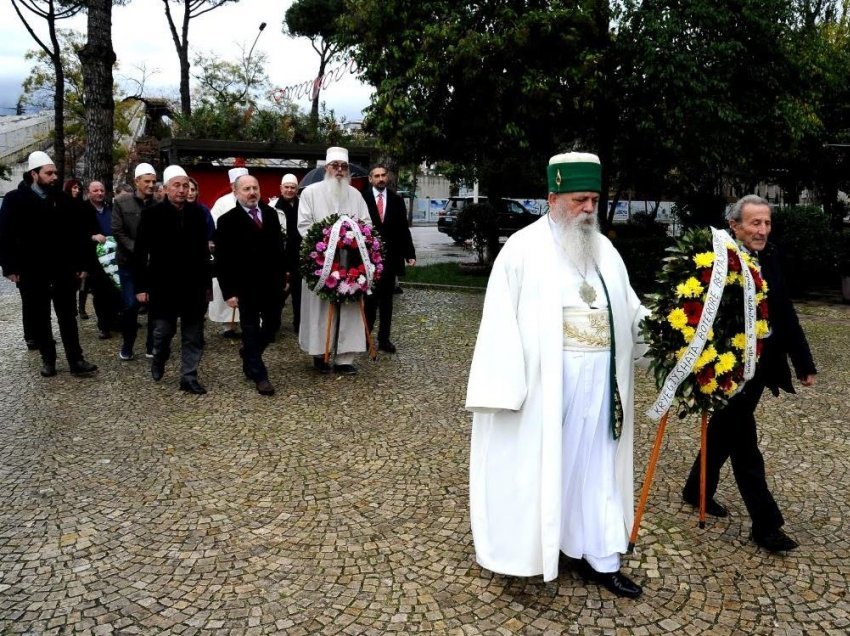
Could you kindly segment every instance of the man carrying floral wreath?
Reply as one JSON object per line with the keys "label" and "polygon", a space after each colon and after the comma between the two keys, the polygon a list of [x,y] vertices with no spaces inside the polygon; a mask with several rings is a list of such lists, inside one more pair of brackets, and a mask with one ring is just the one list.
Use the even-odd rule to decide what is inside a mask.
{"label": "man carrying floral wreath", "polygon": [[572,152],[551,157],[548,169],[550,214],[510,237],[495,262],[488,285],[481,324],[470,371],[466,408],[474,412],[470,464],[470,515],[477,562],[491,571],[516,576],[543,575],[545,582],[557,578],[561,553],[590,581],[604,586],[616,595],[633,598],[641,595],[641,588],[620,572],[620,554],[626,551],[633,514],[634,361],[644,353],[638,343],[639,323],[647,313],[632,288],[621,256],[598,230],[597,207],[601,185],[601,165],[597,155]]}
{"label": "man carrying floral wreath", "polygon": [[[353,363],[355,354],[366,351],[365,329],[359,305],[355,303],[344,303],[339,305],[336,319],[339,323],[335,345],[336,355],[332,366],[323,359],[327,344],[327,325],[331,302],[322,298],[302,280],[301,317],[299,335],[299,343],[303,351],[313,356],[314,368],[322,374],[335,372],[345,375],[353,375],[358,372]],[[371,226],[370,215],[366,204],[359,191],[350,185],[350,176],[347,149],[339,147],[329,147],[326,153],[325,177],[323,181],[306,187],[301,194],[297,230],[301,236],[306,236],[312,225],[334,214],[344,215]]]}
{"label": "man carrying floral wreath", "polygon": [[[729,459],[740,492],[752,520],[752,537],[756,544],[772,552],[792,550],[799,545],[780,529],[785,520],[767,486],[763,456],[759,450],[754,412],[766,386],[777,397],[780,389],[790,393],[794,392],[788,360],[789,355],[797,376],[803,386],[813,386],[816,370],[808,344],[780,272],[777,250],[767,241],[771,230],[771,212],[768,201],[756,195],[748,195],[736,202],[726,214],[730,227],[742,250],[758,260],[763,278],[767,283],[767,304],[770,332],[766,339],[754,375],[726,406],[714,412],[708,424],[706,462],[706,512],[718,517],[726,517],[729,510],[714,500],[722,465]],[[697,506],[699,501],[700,461],[699,455],[694,463],[682,493],[686,503]]]}

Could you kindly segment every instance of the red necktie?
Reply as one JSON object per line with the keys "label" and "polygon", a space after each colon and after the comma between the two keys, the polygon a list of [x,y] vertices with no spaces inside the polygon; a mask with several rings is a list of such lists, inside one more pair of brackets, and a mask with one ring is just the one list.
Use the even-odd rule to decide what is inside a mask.
{"label": "red necktie", "polygon": [[259,216],[259,212],[257,208],[250,208],[249,212],[253,220],[258,228],[262,228],[262,221]]}
{"label": "red necktie", "polygon": [[383,193],[379,193],[378,198],[376,202],[377,208],[381,222],[383,222],[384,218],[384,208]]}

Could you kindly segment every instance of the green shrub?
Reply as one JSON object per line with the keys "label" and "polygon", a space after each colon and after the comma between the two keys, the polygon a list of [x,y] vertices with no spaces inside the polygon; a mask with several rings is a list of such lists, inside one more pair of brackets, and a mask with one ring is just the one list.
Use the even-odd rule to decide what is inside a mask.
{"label": "green shrub", "polygon": [[454,229],[454,239],[459,240],[465,240],[471,238],[473,242],[473,246],[477,253],[479,263],[484,264],[489,251],[491,260],[495,258],[499,243],[497,214],[495,208],[489,203],[478,203],[466,206],[459,212]]}
{"label": "green shrub", "polygon": [[661,267],[666,248],[673,244],[673,240],[667,235],[666,226],[640,217],[646,215],[636,215],[630,223],[614,226],[607,234],[624,260],[632,287],[639,295],[658,291],[655,287],[657,274]]}
{"label": "green shrub", "polygon": [[839,251],[838,238],[830,227],[830,218],[821,208],[814,206],[790,206],[774,212],[772,216],[773,228],[770,239],[779,246],[782,270],[789,290],[792,295],[799,295],[813,288],[834,285],[837,273],[837,255]]}

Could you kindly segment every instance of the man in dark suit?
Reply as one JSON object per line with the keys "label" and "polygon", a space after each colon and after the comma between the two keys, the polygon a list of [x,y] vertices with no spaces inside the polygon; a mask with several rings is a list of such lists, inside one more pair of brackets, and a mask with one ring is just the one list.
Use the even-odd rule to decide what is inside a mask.
{"label": "man in dark suit", "polygon": [[407,221],[407,212],[401,197],[387,188],[388,174],[387,168],[382,164],[376,164],[370,169],[369,180],[371,186],[362,193],[368,208],[373,226],[378,233],[384,245],[384,268],[381,277],[366,300],[366,311],[369,328],[373,332],[376,316],[380,314],[380,323],[378,333],[378,349],[390,353],[396,353],[396,348],[390,339],[393,305],[393,298],[396,277],[404,274],[406,265],[415,266],[415,250]]}
{"label": "man in dark suit", "polygon": [[4,276],[18,285],[21,294],[23,315],[29,333],[40,352],[43,365],[40,372],[43,377],[56,376],[56,347],[51,324],[51,303],[56,314],[61,338],[71,374],[77,376],[89,376],[97,370],[97,366],[86,361],[83,357],[76,320],[76,291],[82,278],[86,275],[87,247],[79,219],[80,213],[73,200],[56,187],[58,176],[54,162],[45,152],[37,151],[28,156],[28,169],[17,189],[6,194],[0,209],[0,264]]}
{"label": "man in dark suit", "polygon": [[151,376],[156,382],[162,379],[166,362],[170,356],[170,348],[179,317],[181,324],[181,346],[182,352],[180,389],[193,394],[204,394],[207,390],[198,382],[198,371],[204,343],[203,333],[205,312],[212,295],[212,283],[206,214],[198,204],[186,202],[190,186],[189,179],[182,167],[171,165],[164,170],[165,196],[160,202],[143,210],[135,243],[133,274],[137,299],[141,303],[149,303],[149,318],[154,322]]}
{"label": "man in dark suit", "polygon": [[[808,344],[783,280],[775,247],[767,242],[771,229],[771,211],[767,201],[755,195],[747,195],[733,205],[727,216],[731,229],[739,243],[759,261],[763,277],[768,283],[767,301],[771,334],[767,337],[753,378],[746,383],[742,391],[731,398],[727,406],[713,414],[708,426],[706,496],[708,513],[720,517],[727,516],[728,510],[713,499],[718,484],[721,467],[729,459],[740,492],[752,520],[752,538],[757,544],[771,552],[791,550],[799,545],[781,530],[785,520],[767,486],[763,456],[759,450],[754,412],[765,387],[778,397],[780,389],[790,393],[794,392],[788,360],[789,355],[798,379],[805,387],[814,386],[816,370]],[[700,474],[700,459],[698,455],[683,490],[683,498],[689,504],[698,506]]]}
{"label": "man in dark suit", "polygon": [[281,215],[286,224],[280,223],[286,230],[286,244],[289,278],[289,295],[291,299],[293,314],[293,328],[297,337],[300,326],[301,292],[301,279],[299,266],[300,250],[302,238],[298,231],[297,225],[299,200],[297,195],[298,179],[293,173],[287,173],[282,179],[280,186],[281,195],[274,204],[280,219]]}
{"label": "man in dark suit", "polygon": [[243,371],[247,378],[254,382],[260,395],[273,395],[275,390],[268,378],[268,371],[262,359],[262,353],[275,336],[280,327],[287,267],[284,240],[277,211],[261,202],[259,185],[256,177],[245,175],[237,178],[233,185],[237,205],[219,218],[214,239],[216,247],[216,272],[224,300],[230,308],[239,308],[242,340]]}

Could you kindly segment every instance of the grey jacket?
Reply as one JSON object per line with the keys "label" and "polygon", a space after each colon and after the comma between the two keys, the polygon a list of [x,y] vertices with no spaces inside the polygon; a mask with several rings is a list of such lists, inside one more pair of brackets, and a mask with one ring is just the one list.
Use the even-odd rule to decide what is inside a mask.
{"label": "grey jacket", "polygon": [[113,200],[112,223],[112,232],[117,243],[117,261],[119,266],[124,267],[130,266],[139,224],[141,218],[142,210],[156,202],[151,198],[147,202],[133,194],[126,193],[118,196]]}

